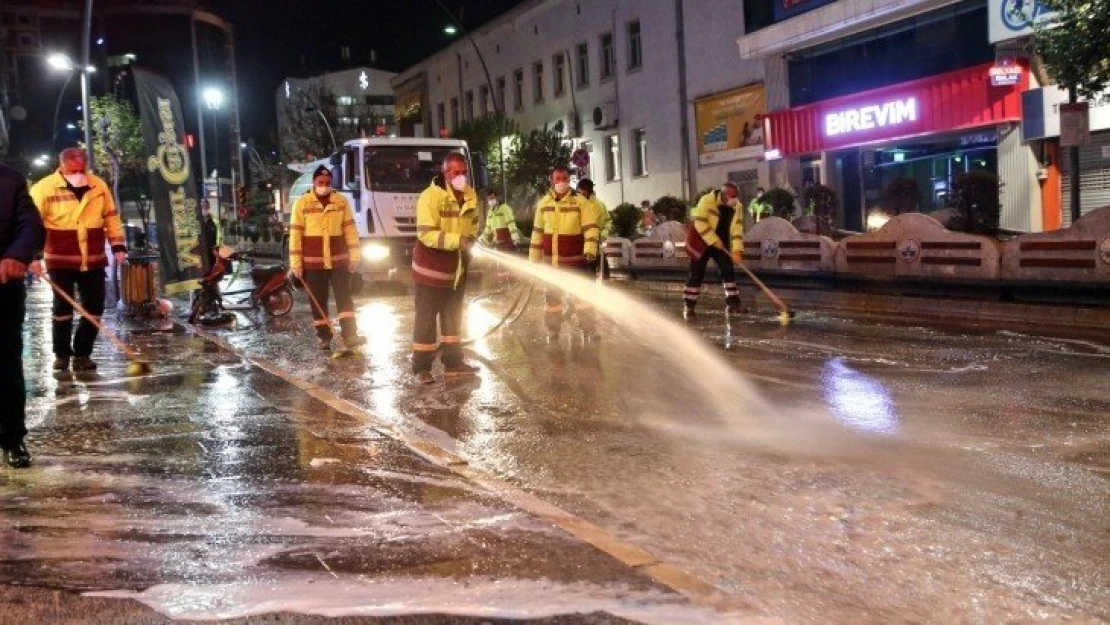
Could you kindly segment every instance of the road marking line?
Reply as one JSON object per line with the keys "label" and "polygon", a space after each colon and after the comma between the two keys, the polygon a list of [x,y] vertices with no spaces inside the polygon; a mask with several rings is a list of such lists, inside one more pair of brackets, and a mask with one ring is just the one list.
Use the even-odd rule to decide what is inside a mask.
{"label": "road marking line", "polygon": [[336,395],[316,384],[287,372],[271,361],[253,356],[223,339],[199,327],[181,324],[188,330],[300,389],[313,398],[344,415],[369,421],[378,429],[401,443],[430,462],[446,468],[459,476],[487,489],[504,501],[565,531],[569,534],[607,554],[631,568],[646,574],[656,582],[686,596],[696,604],[724,612],[745,611],[748,617],[756,616],[754,607],[728,592],[681,569],[636,546],[625,543],[599,526],[566,511],[502,479],[494,474],[473,466],[464,458],[415,433],[401,431],[394,424],[381,420],[365,409]]}

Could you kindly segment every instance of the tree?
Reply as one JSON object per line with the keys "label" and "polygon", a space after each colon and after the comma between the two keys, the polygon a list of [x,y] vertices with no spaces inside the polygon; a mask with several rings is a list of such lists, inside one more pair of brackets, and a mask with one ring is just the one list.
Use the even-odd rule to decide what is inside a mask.
{"label": "tree", "polygon": [[333,153],[333,132],[336,145],[341,145],[346,141],[359,136],[359,127],[340,123],[336,114],[335,95],[318,81],[310,81],[290,94],[282,103],[278,114],[284,125],[283,132],[279,138],[279,148],[284,160],[290,162],[311,161]]}
{"label": "tree", "polygon": [[140,118],[131,103],[107,94],[91,98],[89,102],[93,141],[94,169],[103,172],[109,172],[114,198],[118,205],[121,200],[120,188],[121,182],[126,183],[129,199],[136,200],[146,187],[147,169],[147,152]]}
{"label": "tree", "polygon": [[[1034,27],[1036,48],[1050,74],[1058,84],[1069,91],[1069,103],[1075,104],[1079,95],[1093,101],[1110,86],[1110,3],[1105,0],[1040,0],[1052,14],[1042,21],[1031,15],[1022,16]],[[1073,222],[1079,218],[1080,208],[1079,160],[1078,147],[1068,147],[1072,194],[1071,211]],[[1023,8],[1037,3],[1019,3]]]}
{"label": "tree", "polygon": [[565,143],[561,134],[553,129],[543,128],[517,136],[507,158],[508,193],[510,201],[514,206],[526,206],[531,207],[547,188],[551,169],[556,165],[567,165],[571,152],[569,144]]}
{"label": "tree", "polygon": [[516,122],[501,113],[496,112],[460,123],[453,136],[466,141],[472,153],[480,153],[484,156],[489,170],[491,185],[505,196],[508,167],[507,150],[503,149],[502,140],[508,137],[510,144],[519,133]]}

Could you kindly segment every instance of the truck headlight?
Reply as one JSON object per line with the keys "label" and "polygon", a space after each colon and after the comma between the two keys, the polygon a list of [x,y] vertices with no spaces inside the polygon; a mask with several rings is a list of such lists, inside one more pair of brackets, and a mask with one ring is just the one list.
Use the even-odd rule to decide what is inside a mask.
{"label": "truck headlight", "polygon": [[373,262],[387,259],[390,255],[390,249],[388,246],[378,243],[368,243],[362,246],[362,256],[365,260]]}

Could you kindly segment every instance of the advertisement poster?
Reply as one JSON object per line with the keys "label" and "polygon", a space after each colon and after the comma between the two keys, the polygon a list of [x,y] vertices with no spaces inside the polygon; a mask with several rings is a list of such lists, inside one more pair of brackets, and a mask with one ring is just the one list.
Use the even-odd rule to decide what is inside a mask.
{"label": "advertisement poster", "polygon": [[171,295],[193,289],[200,274],[201,261],[199,246],[200,225],[197,214],[196,190],[188,151],[183,144],[184,124],[179,102],[172,86],[163,78],[150,72],[136,69],[134,74],[138,105],[147,147],[150,153],[148,166],[151,176],[152,199],[160,246],[162,286],[165,294]]}
{"label": "advertisement poster", "polygon": [[698,144],[699,164],[703,166],[717,163],[763,156],[763,132],[761,120],[766,108],[765,88],[761,83],[739,88],[697,99],[695,103],[695,115]]}

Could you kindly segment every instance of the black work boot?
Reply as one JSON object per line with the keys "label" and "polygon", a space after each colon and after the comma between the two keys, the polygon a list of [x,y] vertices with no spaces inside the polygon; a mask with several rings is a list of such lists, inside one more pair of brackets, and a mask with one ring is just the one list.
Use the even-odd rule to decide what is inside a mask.
{"label": "black work boot", "polygon": [[97,365],[89,356],[77,356],[73,358],[72,369],[76,372],[95,372],[97,369]]}
{"label": "black work boot", "polygon": [[726,312],[729,314],[746,314],[749,310],[744,306],[738,302],[737,303],[727,304],[726,307]]}
{"label": "black work boot", "polygon": [[331,351],[332,347],[331,346],[332,341],[331,337],[318,337],[318,340],[321,351],[326,353]]}
{"label": "black work boot", "polygon": [[3,457],[4,461],[9,467],[18,469],[29,467],[32,462],[32,459],[23,441],[19,442],[11,445],[5,445],[3,449]]}
{"label": "black work boot", "polygon": [[70,356],[56,356],[53,366],[53,370],[61,372],[68,371],[70,367]]}
{"label": "black work boot", "polygon": [[685,305],[683,312],[683,319],[689,321],[695,319],[697,315],[696,312],[696,307],[692,305]]}

